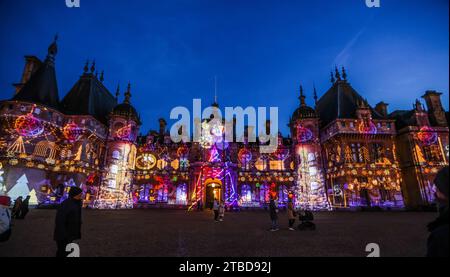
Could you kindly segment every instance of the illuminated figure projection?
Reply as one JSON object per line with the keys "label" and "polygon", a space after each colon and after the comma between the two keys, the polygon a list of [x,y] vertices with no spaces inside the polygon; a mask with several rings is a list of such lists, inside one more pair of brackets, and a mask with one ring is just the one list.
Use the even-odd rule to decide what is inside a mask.
{"label": "illuminated figure projection", "polygon": [[326,190],[321,163],[321,150],[320,143],[318,138],[319,134],[319,119],[314,109],[306,105],[305,98],[302,87],[300,85],[300,107],[295,111],[290,124],[291,129],[294,135],[294,139],[296,144],[295,151],[297,178],[294,193],[294,205],[303,209],[316,210],[329,210],[330,206],[326,194]]}
{"label": "illuminated figure projection", "polygon": [[[130,84],[125,94],[125,99],[123,103],[116,106],[112,112],[110,122],[110,136],[107,145],[107,161],[105,165],[105,171],[103,175],[103,181],[97,198],[93,203],[94,208],[105,209],[116,209],[133,208],[132,186],[133,180],[133,175],[132,171],[135,169],[136,161],[136,147],[135,143],[140,124],[140,119],[138,114],[134,108],[130,103],[131,92],[130,91]],[[147,157],[144,162],[147,162]]]}

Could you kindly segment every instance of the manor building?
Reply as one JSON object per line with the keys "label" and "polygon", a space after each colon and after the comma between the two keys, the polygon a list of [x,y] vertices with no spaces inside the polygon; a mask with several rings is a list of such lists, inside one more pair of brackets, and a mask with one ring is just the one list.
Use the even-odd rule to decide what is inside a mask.
{"label": "manor building", "polygon": [[[26,63],[20,83],[15,84],[15,93],[11,98],[0,102],[0,193],[5,193],[13,197],[31,195],[31,202],[40,206],[54,205],[66,198],[69,186],[78,186],[83,189],[85,206],[102,209],[164,207],[192,209],[211,206],[214,198],[223,199],[228,207],[237,209],[266,207],[271,195],[276,197],[279,206],[285,206],[291,197],[297,207],[320,210],[374,206],[389,208],[416,207],[430,205],[434,202],[433,178],[440,169],[448,164],[448,112],[444,112],[438,91],[426,91],[424,97],[427,109],[417,100],[412,110],[388,112],[386,103],[380,102],[374,108],[351,86],[344,68],[331,74],[331,86],[319,99],[314,88],[314,107],[307,106],[302,86],[299,92],[299,105],[289,120],[290,135],[276,137],[277,147],[273,153],[259,153],[262,142],[249,140],[255,131],[253,126],[247,126],[242,142],[230,142],[225,139],[224,127],[228,122],[209,120],[198,122],[201,127],[200,142],[172,142],[165,119],[159,119],[159,130],[141,134],[142,119],[132,104],[132,93],[130,84],[126,87],[123,101],[119,101],[120,87],[113,93],[103,84],[104,76],[96,72],[95,63],[86,63],[80,77],[63,99],[59,98],[55,69],[57,45],[55,40],[49,47],[47,57],[42,61],[34,56],[25,56]],[[217,101],[211,105],[219,109]],[[265,128],[270,130],[270,121]]]}

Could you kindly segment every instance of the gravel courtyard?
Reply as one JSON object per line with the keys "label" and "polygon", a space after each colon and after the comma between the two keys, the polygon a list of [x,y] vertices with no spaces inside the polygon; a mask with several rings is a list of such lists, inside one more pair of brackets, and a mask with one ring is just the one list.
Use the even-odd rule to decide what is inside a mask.
{"label": "gravel courtyard", "polygon": [[[427,233],[425,225],[435,217],[435,213],[401,212],[325,212],[316,214],[317,231],[287,231],[287,216],[284,212],[280,214],[281,231],[275,232],[268,232],[270,221],[266,211],[249,211],[226,214],[224,222],[216,223],[212,220],[212,211],[190,212],[179,210],[123,210],[113,211],[83,210],[82,240],[78,241],[80,248],[81,256],[179,256],[183,257],[208,256],[225,256],[242,257],[261,256],[265,257],[280,256],[366,256],[365,247],[368,243],[377,243],[380,247],[381,256],[423,256],[425,252]],[[16,220],[11,239],[7,242],[0,244],[0,256],[53,256],[57,248],[52,238],[55,210],[31,210],[27,218],[23,221]]]}

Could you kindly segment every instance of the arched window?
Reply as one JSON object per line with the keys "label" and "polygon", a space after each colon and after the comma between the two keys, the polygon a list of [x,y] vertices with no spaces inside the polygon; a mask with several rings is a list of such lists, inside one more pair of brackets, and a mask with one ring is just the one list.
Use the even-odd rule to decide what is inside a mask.
{"label": "arched window", "polygon": [[176,193],[176,204],[184,205],[187,204],[187,185],[185,184],[181,184],[177,186]]}
{"label": "arched window", "polygon": [[158,191],[157,201],[160,202],[167,202],[168,200],[168,190],[166,185],[163,185]]}
{"label": "arched window", "polygon": [[241,199],[243,204],[250,203],[252,202],[252,190],[250,185],[247,184],[243,184],[241,188]]}
{"label": "arched window", "polygon": [[278,202],[281,203],[287,203],[288,199],[288,194],[287,187],[285,185],[281,185],[279,186],[278,195]]}
{"label": "arched window", "polygon": [[269,196],[269,186],[267,184],[263,184],[260,188],[260,193],[259,197],[260,203],[268,203],[270,199]]}

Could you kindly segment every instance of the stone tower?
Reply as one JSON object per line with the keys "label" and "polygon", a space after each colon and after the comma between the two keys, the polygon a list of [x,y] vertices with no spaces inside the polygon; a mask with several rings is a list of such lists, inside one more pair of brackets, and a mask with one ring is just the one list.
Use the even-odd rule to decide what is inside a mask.
{"label": "stone tower", "polygon": [[139,130],[141,124],[139,115],[130,102],[131,95],[129,83],[125,96],[124,102],[116,106],[111,113],[109,119],[109,134],[106,146],[106,151],[102,182],[98,197],[94,202],[94,208],[105,209],[121,209],[133,207],[132,194],[132,190],[133,172],[135,168],[135,161],[137,149],[136,146],[136,141]]}
{"label": "stone tower", "polygon": [[302,87],[300,85],[300,105],[293,114],[289,125],[290,127],[295,149],[295,163],[297,178],[295,187],[296,189],[295,194],[294,205],[304,209],[317,210],[328,210],[330,207],[326,194],[325,182],[322,167],[322,159],[320,142],[319,137],[319,117],[314,109],[306,105],[305,98]]}

